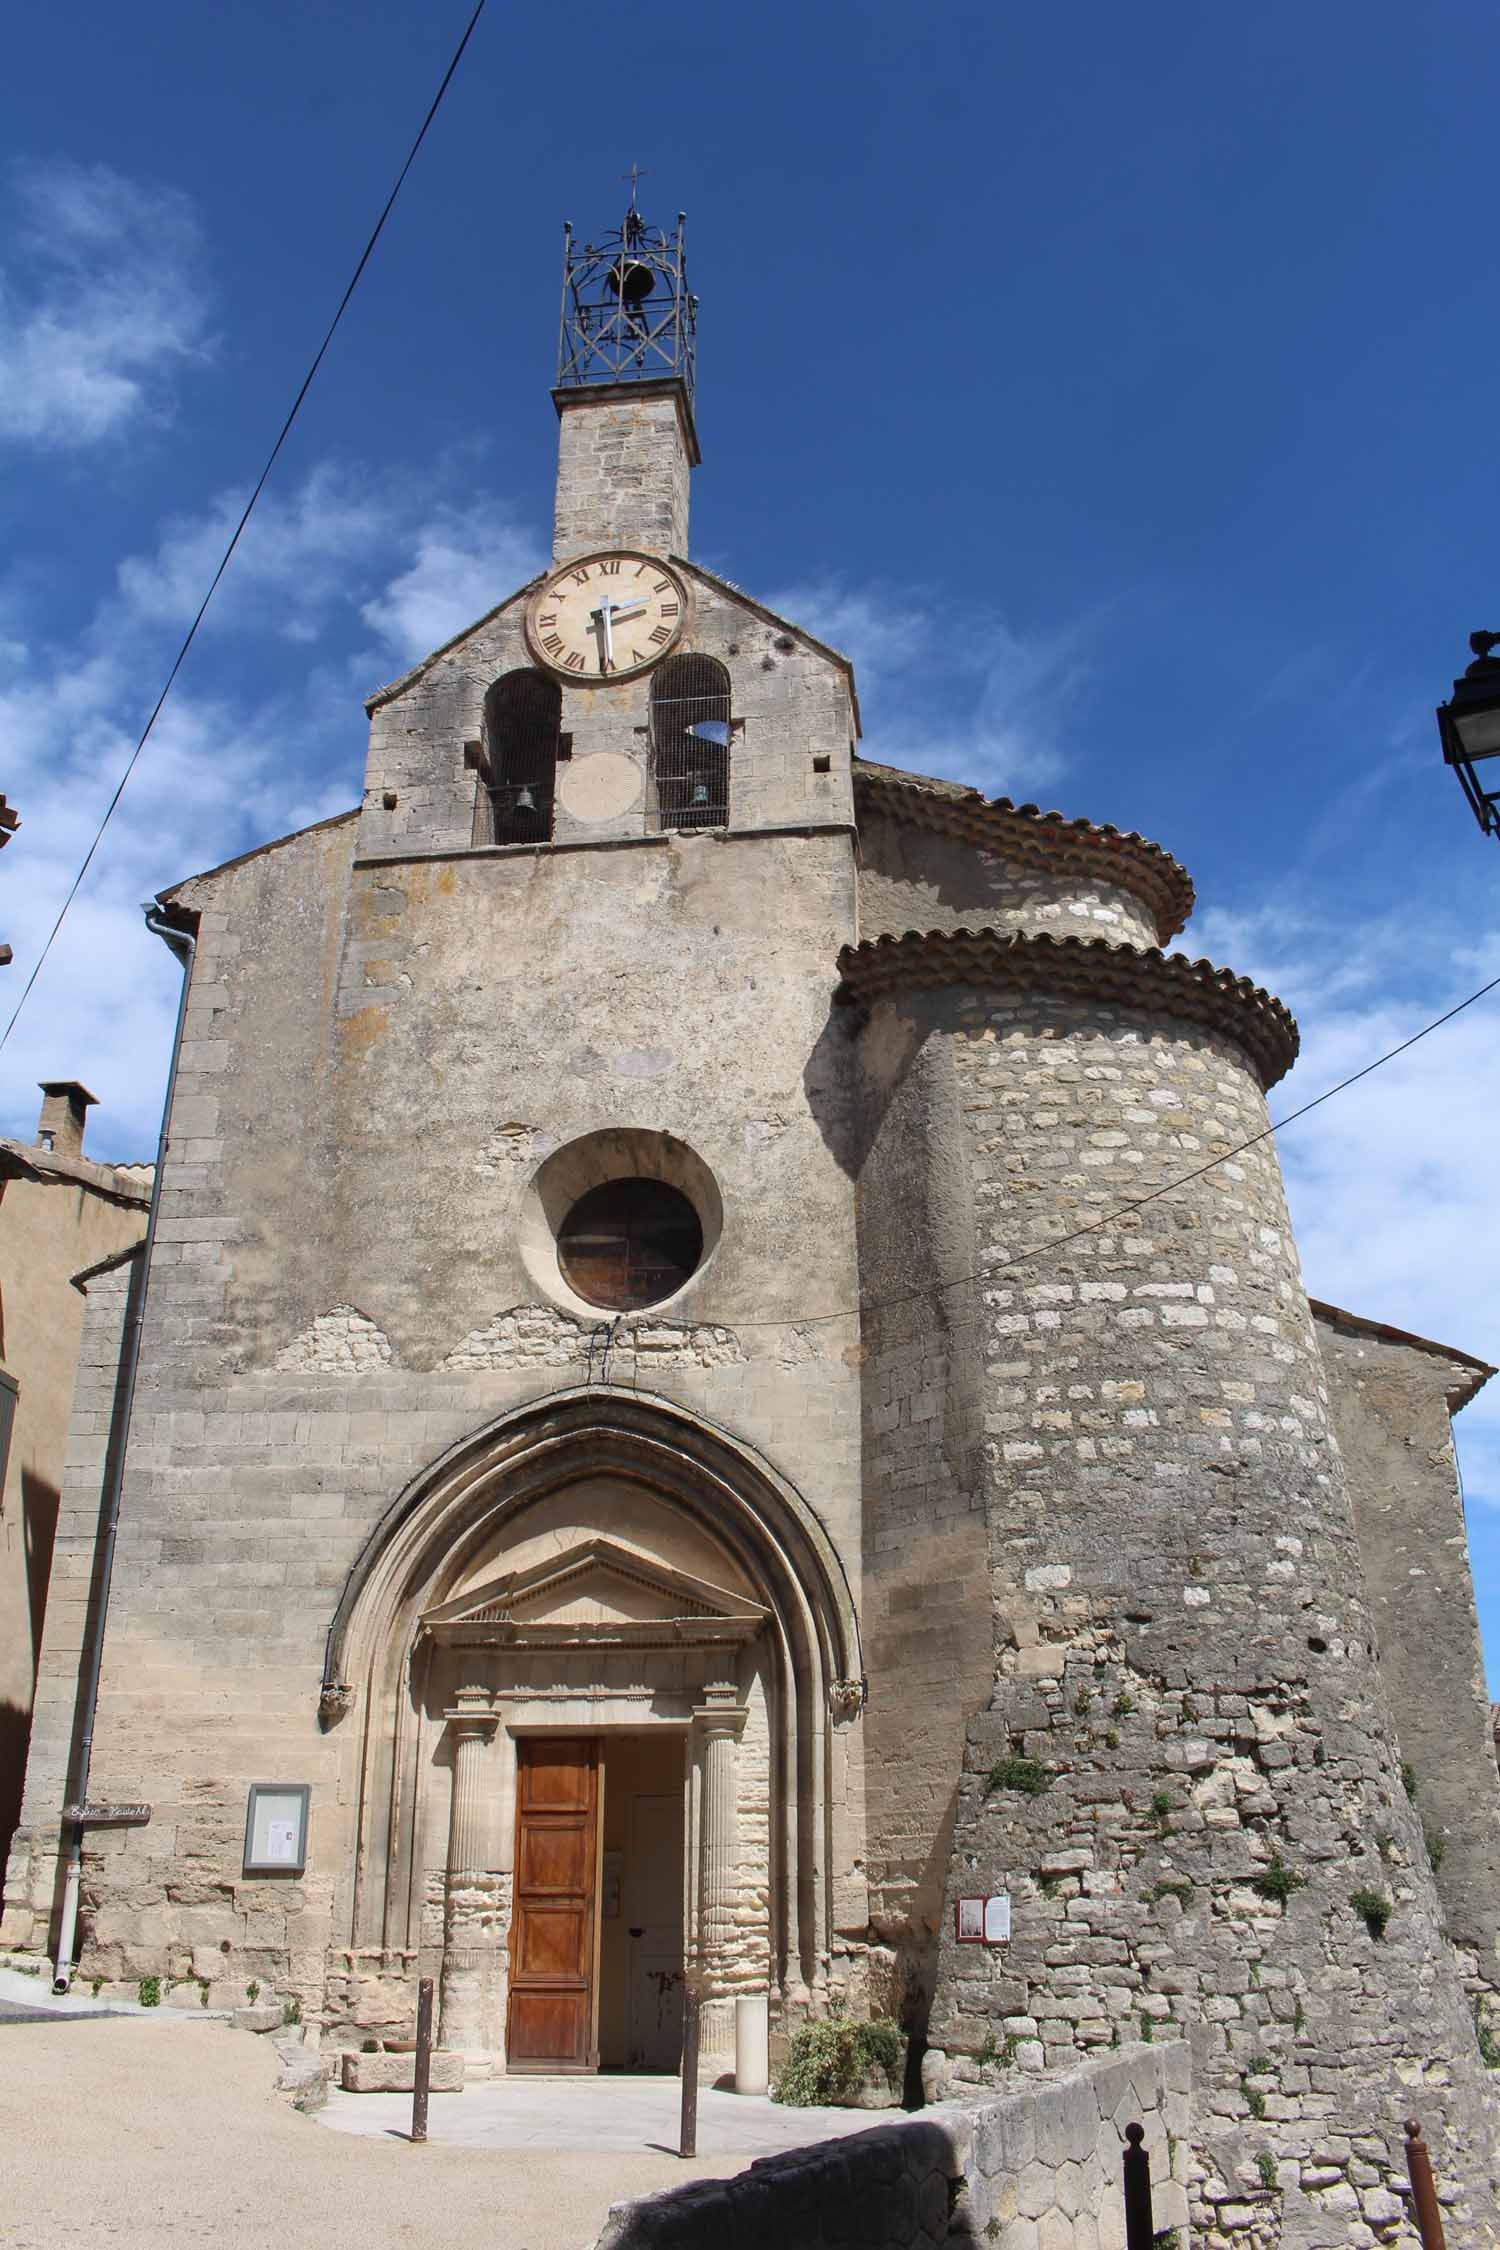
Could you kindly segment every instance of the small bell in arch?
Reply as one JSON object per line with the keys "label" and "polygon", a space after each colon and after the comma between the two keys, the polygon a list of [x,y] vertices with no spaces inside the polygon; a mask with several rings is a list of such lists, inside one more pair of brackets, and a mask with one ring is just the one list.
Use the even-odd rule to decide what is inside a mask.
{"label": "small bell in arch", "polygon": [[529,785],[521,787],[515,801],[514,810],[516,814],[534,815],[537,809],[533,793]]}

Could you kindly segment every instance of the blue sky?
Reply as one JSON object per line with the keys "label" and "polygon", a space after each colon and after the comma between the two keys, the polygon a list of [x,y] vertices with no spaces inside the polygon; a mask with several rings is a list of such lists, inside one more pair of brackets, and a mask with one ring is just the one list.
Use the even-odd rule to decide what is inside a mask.
{"label": "blue sky", "polygon": [[[703,303],[694,553],[849,649],[859,666],[868,752],[1143,830],[1187,862],[1203,903],[1183,943],[1273,985],[1303,1022],[1305,1058],[1273,1107],[1292,1108],[1500,969],[1500,867],[1437,761],[1432,714],[1476,624],[1498,624],[1492,132],[1500,74],[1492,11],[1476,5],[1000,8],[762,4],[756,11],[513,10],[493,0],[93,874],[0,1064],[0,1123],[30,1136],[39,1077],[82,1075],[102,1097],[90,1146],[123,1157],[152,1147],[176,973],[139,928],[137,901],[183,874],[354,800],[362,768],[362,696],[525,579],[545,553],[555,444],[552,380],[561,220],[590,233],[616,219],[632,159],[652,214],[688,209],[691,276]],[[459,4],[78,5],[15,21],[0,117],[0,781],[25,823],[0,862],[15,995],[468,12]],[[1494,1124],[1500,1093],[1494,1000],[1287,1136],[1282,1152],[1313,1293],[1500,1360]],[[1491,1667],[1500,1674],[1500,1397],[1458,1421]]]}

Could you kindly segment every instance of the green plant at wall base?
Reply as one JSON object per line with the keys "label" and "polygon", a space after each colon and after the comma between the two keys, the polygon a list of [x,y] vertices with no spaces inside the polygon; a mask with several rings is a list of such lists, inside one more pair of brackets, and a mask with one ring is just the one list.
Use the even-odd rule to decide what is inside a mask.
{"label": "green plant at wall base", "polygon": [[258,1981],[252,1980],[245,1986],[247,2001],[252,2007],[256,2002],[261,1988]]}
{"label": "green plant at wall base", "polygon": [[159,2005],[161,2000],[161,1979],[155,1975],[142,1978],[138,1986],[138,2002],[143,2007],[154,2007]]}
{"label": "green plant at wall base", "polygon": [[1257,2152],[1256,2161],[1263,2187],[1269,2191],[1277,2187],[1277,2174],[1275,2161],[1269,2150],[1263,2149]]}
{"label": "green plant at wall base", "polygon": [[1004,2070],[1013,2066],[1019,2047],[1018,2035],[1007,2033],[1002,2041],[997,2041],[993,2028],[987,2030],[985,2038],[975,2057],[976,2063],[981,2072],[994,2068]]}
{"label": "green plant at wall base", "polygon": [[299,2000],[294,1997],[283,2001],[281,2019],[283,2027],[294,2027],[301,2024],[302,2018]]}
{"label": "green plant at wall base", "polygon": [[1143,2012],[1138,2017],[1141,2042],[1149,2044],[1154,2042],[1154,2023],[1150,2015]]}
{"label": "green plant at wall base", "polygon": [[1304,1887],[1306,1879],[1287,1868],[1278,1853],[1274,1855],[1269,1866],[1251,1877],[1249,1887],[1261,1897],[1284,1904],[1294,1892]]}
{"label": "green plant at wall base", "polygon": [[210,1985],[208,1980],[204,1978],[194,1980],[199,1984],[200,2006],[205,2009],[209,2008],[210,2000]]}
{"label": "green plant at wall base", "polygon": [[1167,2228],[1154,2233],[1152,2238],[1153,2250],[1180,2250],[1180,2234],[1177,2228]]}
{"label": "green plant at wall base", "polygon": [[1263,2053],[1258,2052],[1249,2058],[1245,2067],[1248,2075],[1256,2076],[1270,2074],[1274,2068],[1273,2060]]}
{"label": "green plant at wall base", "polygon": [[1365,1922],[1372,1938],[1379,1940],[1383,1935],[1392,1910],[1391,1903],[1384,1895],[1371,1889],[1362,1887],[1351,1894],[1349,1903]]}
{"label": "green plant at wall base", "polygon": [[861,2022],[840,2014],[804,2024],[793,2036],[785,2061],[772,2089],[772,2099],[788,2107],[827,2106],[849,2101],[861,2088],[872,2070],[881,2070],[893,2092],[899,2089],[906,2041],[898,2025],[888,2016]]}
{"label": "green plant at wall base", "polygon": [[96,1976],[90,1979],[91,1996],[97,1998],[102,1988],[103,1978]]}
{"label": "green plant at wall base", "polygon": [[1266,2114],[1266,2095],[1258,2089],[1245,2085],[1243,2090],[1250,2116],[1257,2121],[1265,2119]]}
{"label": "green plant at wall base", "polygon": [[1127,1691],[1122,1691],[1115,1699],[1111,1707],[1112,1715],[1119,1717],[1126,1716],[1134,1712],[1136,1706],[1133,1696]]}
{"label": "green plant at wall base", "polygon": [[1172,1811],[1172,1801],[1169,1793],[1164,1788],[1153,1792],[1150,1802],[1150,1812],[1160,1828],[1164,1827]]}
{"label": "green plant at wall base", "polygon": [[1085,1714],[1091,1709],[1093,1701],[1092,1691],[1086,1689],[1079,1692],[1075,1698],[1074,1707],[1075,1713],[1080,1716]]}
{"label": "green plant at wall base", "polygon": [[1445,1855],[1446,1839],[1439,1833],[1424,1830],[1424,1839],[1429,1863],[1434,1873],[1440,1869]]}
{"label": "green plant at wall base", "polygon": [[1409,1800],[1416,1797],[1418,1787],[1416,1769],[1409,1760],[1402,1760],[1400,1768],[1401,1778],[1404,1790]]}
{"label": "green plant at wall base", "polygon": [[1000,1760],[990,1769],[985,1786],[985,1798],[998,1790],[1008,1790],[1034,1797],[1043,1793],[1049,1784],[1049,1774],[1036,1760],[1013,1755]]}
{"label": "green plant at wall base", "polygon": [[1190,1904],[1193,1896],[1193,1884],[1185,1879],[1163,1879],[1154,1885],[1149,1895],[1150,1902],[1154,1904],[1167,1897],[1175,1897],[1184,1908]]}
{"label": "green plant at wall base", "polygon": [[991,2217],[984,2230],[987,2238],[991,2243],[997,2243],[1000,2238],[1001,2230],[1000,2223],[997,2218]]}
{"label": "green plant at wall base", "polygon": [[1106,1747],[1114,1749],[1119,1746],[1119,1735],[1117,1730],[1112,1727],[1105,1731],[1104,1740]]}

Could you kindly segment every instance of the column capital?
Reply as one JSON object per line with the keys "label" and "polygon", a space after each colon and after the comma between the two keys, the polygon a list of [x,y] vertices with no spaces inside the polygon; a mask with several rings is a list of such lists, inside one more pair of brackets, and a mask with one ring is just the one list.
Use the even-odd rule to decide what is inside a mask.
{"label": "column capital", "polygon": [[727,1737],[737,1741],[744,1730],[749,1714],[746,1706],[729,1703],[712,1702],[693,1708],[691,1714],[694,1730],[700,1737]]}
{"label": "column capital", "polygon": [[498,1726],[501,1715],[489,1690],[476,1685],[458,1689],[454,1706],[445,1709],[443,1716],[460,1739],[466,1736],[484,1738]]}

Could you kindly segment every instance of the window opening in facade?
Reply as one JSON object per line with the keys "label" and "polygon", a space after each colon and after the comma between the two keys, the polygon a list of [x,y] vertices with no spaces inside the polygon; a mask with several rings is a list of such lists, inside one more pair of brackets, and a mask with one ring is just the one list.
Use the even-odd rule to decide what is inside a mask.
{"label": "window opening in facade", "polygon": [[606,1182],[586,1192],[569,1210],[557,1234],[558,1262],[565,1282],[586,1302],[612,1311],[646,1307],[674,1294],[691,1276],[703,1258],[703,1230],[693,1204],[680,1191],[656,1179],[628,1178]]}
{"label": "window opening in facade", "polygon": [[491,686],[485,698],[484,724],[492,815],[492,841],[498,844],[531,843],[549,840],[552,836],[555,786],[561,719],[561,691],[558,684],[536,669],[520,669],[505,674]]}
{"label": "window opening in facade", "polygon": [[666,660],[653,676],[651,691],[651,740],[657,827],[663,830],[688,830],[726,825],[729,817],[731,714],[730,678],[727,669],[712,656],[687,654]]}

